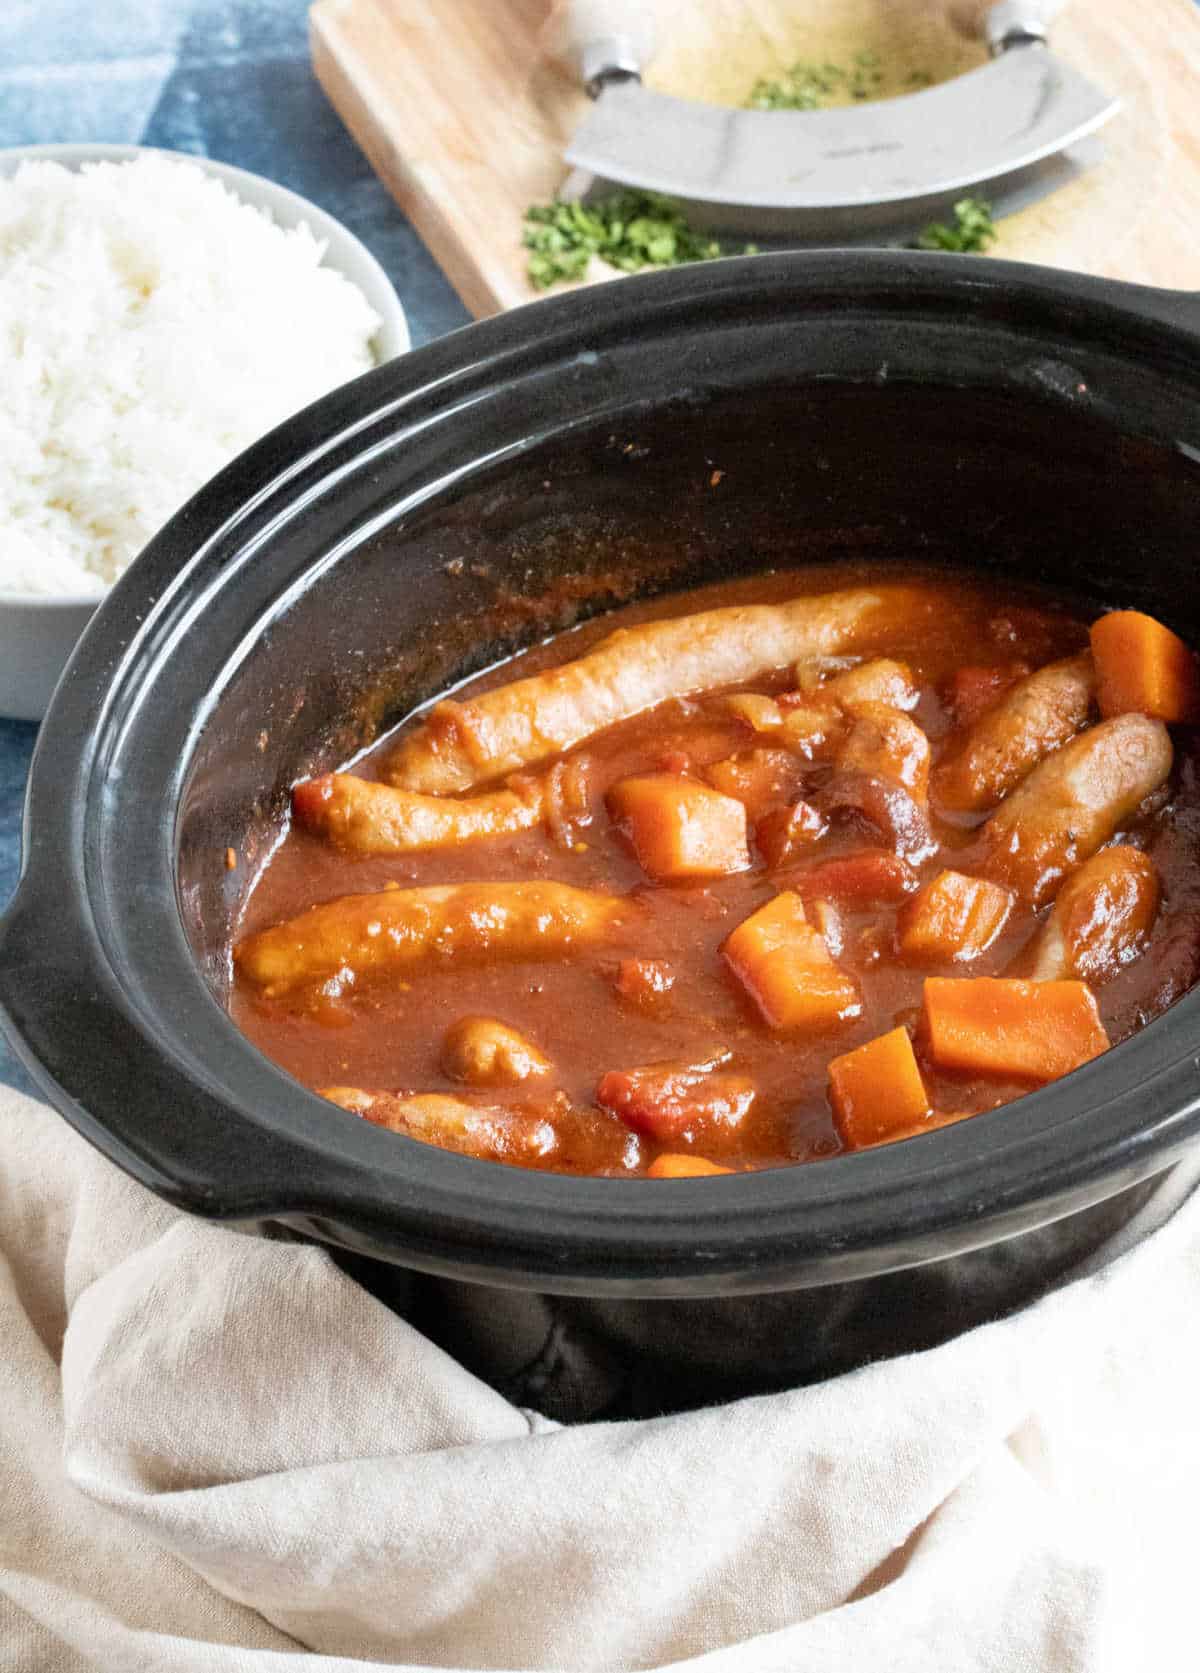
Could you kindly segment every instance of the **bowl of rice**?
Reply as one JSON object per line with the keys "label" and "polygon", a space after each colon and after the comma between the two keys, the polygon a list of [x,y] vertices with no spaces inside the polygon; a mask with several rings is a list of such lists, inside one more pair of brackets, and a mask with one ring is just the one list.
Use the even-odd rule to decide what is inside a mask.
{"label": "bowl of rice", "polygon": [[313,400],[410,347],[404,311],[383,269],[351,233],[327,213],[283,187],[227,164],[134,146],[50,145],[0,151],[0,493],[4,531],[0,547],[0,715],[38,720],[88,618],[147,541],[202,484],[250,444]]}

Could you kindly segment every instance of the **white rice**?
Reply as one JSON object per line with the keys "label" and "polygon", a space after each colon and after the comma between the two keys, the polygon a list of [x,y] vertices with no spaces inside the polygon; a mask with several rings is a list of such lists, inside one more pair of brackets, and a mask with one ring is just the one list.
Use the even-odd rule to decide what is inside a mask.
{"label": "white rice", "polygon": [[375,364],[369,342],[380,322],[357,286],[321,262],[325,248],[304,225],[287,231],[194,165],[147,156],[126,164],[98,163],[73,171],[51,162],[28,162],[0,184],[0,592],[98,596],[116,579],[154,532],[213,473],[286,416]]}

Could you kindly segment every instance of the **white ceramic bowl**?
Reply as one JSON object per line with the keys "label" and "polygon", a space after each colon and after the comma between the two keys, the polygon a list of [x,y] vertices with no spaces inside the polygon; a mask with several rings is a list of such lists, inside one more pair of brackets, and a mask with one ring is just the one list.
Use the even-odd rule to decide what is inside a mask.
{"label": "white ceramic bowl", "polygon": [[[50,144],[0,150],[0,177],[10,176],[23,161],[43,160],[75,169],[87,162],[125,162],[151,153],[189,162],[226,183],[245,202],[269,212],[278,224],[287,229],[305,221],[314,235],[326,243],[325,264],[337,269],[358,286],[382,321],[372,343],[380,365],[411,347],[405,312],[386,273],[362,243],[337,220],[301,196],[256,174],[205,158],[133,145],[101,144]],[[40,720],[76,640],[101,600],[94,596],[50,596],[0,591],[0,716]]]}

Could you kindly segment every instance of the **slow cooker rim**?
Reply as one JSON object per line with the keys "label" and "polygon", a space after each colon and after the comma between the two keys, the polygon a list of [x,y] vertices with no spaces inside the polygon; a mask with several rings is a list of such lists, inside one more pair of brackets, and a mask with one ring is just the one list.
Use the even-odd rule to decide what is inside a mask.
{"label": "slow cooker rim", "polygon": [[[171,1172],[170,1158],[131,1148],[89,1111],[25,1037],[22,1053],[76,1126],[145,1182],[196,1212],[239,1218],[264,1216],[407,1226],[412,1264],[462,1274],[465,1265],[535,1287],[638,1285],[626,1254],[656,1294],[667,1284],[772,1287],[777,1275],[821,1264],[833,1278],[857,1261],[900,1265],[990,1240],[1037,1200],[1046,1220],[1168,1164],[1200,1127],[1200,1090],[1192,1041],[1200,1040],[1200,992],[1103,1060],[1011,1108],[1024,1120],[983,1118],[863,1155],[729,1180],[689,1182],[666,1193],[641,1181],[579,1180],[473,1162],[368,1128],[308,1093],[299,1094],[311,1122],[329,1133],[328,1148],[294,1136],[264,1159],[264,1175],[252,1191]],[[101,957],[92,974],[113,1008],[129,1003],[128,989],[99,946],[82,860],[88,844],[84,803],[64,807],[60,792],[66,778],[94,793],[104,725],[111,725],[121,682],[99,679],[117,660],[104,635],[134,643],[158,574],[170,591],[174,543],[211,540],[337,458],[399,403],[452,392],[456,379],[514,355],[518,362],[623,325],[638,294],[647,300],[638,328],[650,330],[658,301],[664,314],[719,295],[734,302],[750,288],[763,297],[833,288],[851,301],[881,289],[903,308],[936,291],[941,306],[961,298],[1087,308],[1158,332],[1183,332],[1182,346],[1194,353],[1200,317],[1192,299],[967,258],[858,253],[750,258],[695,270],[623,282],[623,296],[552,299],[532,318],[506,317],[453,335],[326,398],[239,459],[168,525],[98,617],[50,711],[37,752],[27,812],[25,874],[0,935],[14,949],[62,879],[48,875],[54,845],[44,839],[53,814],[71,848],[72,932],[81,957]],[[981,1176],[1023,1148],[1029,1159],[1043,1149],[1028,1112],[1070,1099],[1128,1065],[1122,1096],[1097,1101],[1093,1113],[1132,1097],[1132,1088],[1170,1082],[1169,1109],[1147,1134],[1116,1118],[1117,1137],[1080,1148],[1071,1168],[1049,1157],[985,1201]],[[90,737],[77,738],[76,773],[62,773],[68,729],[86,690],[100,702],[101,723]],[[880,1210],[841,1235],[829,1222],[840,1204],[863,1208]],[[295,1082],[261,1058],[293,1116],[299,1112]],[[184,1099],[194,1094],[195,1068],[183,1054],[171,1068]],[[807,1215],[807,1224],[754,1240],[766,1221]],[[298,1190],[295,1173],[317,1155],[324,1179]],[[421,1202],[403,1204],[368,1183],[421,1191]],[[228,1116],[261,1133],[254,1111],[227,1104]],[[143,1048],[169,1057],[171,1044],[142,1032]],[[21,1037],[20,998],[0,992]],[[538,1215],[537,1235],[518,1224],[521,1214]],[[1163,1059],[1168,1019],[1178,1047]],[[222,1012],[222,1021],[246,1050],[253,1051]],[[911,1154],[920,1148],[928,1162],[918,1170]],[[136,1006],[126,1019],[138,1034]],[[961,1223],[973,1206],[973,1229]]]}

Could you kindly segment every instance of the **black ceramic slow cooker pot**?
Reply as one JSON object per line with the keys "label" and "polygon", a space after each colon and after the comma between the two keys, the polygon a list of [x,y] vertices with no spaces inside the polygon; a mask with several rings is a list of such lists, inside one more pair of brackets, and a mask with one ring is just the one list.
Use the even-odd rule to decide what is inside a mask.
{"label": "black ceramic slow cooker pot", "polygon": [[919,1343],[1028,1297],[1130,1214],[1200,1131],[1200,991],[1100,1060],[1004,1109],[877,1151],[741,1177],[656,1184],[562,1177],[477,1162],[392,1135],[315,1097],[260,1055],[227,1018],[228,946],[241,902],[279,831],[293,780],[339,763],[428,695],[570,621],[632,598],[769,566],[861,557],[966,565],[1148,610],[1200,642],[1200,299],[986,260],[883,253],[772,255],[708,264],[571,294],[456,333],[345,387],[282,427],[220,474],[153,541],[86,631],[43,726],[28,794],[24,877],[0,930],[0,1001],[22,1057],[64,1116],[121,1167],[187,1211],[281,1226],[435,1277],[552,1295],[580,1327],[762,1387]]}

